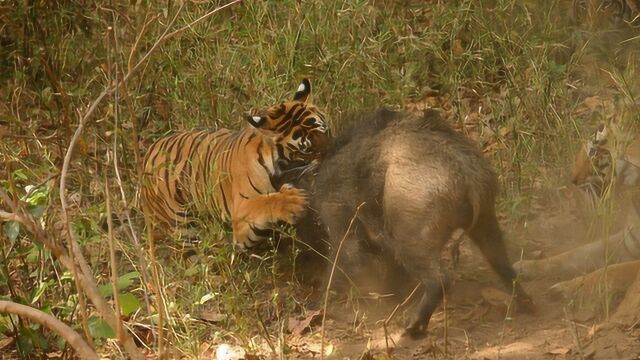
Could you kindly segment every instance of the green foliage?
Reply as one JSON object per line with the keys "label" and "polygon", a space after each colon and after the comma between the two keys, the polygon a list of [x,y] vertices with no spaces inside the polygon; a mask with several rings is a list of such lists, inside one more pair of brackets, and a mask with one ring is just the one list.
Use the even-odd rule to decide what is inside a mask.
{"label": "green foliage", "polygon": [[134,294],[130,293],[123,293],[119,295],[120,309],[122,316],[128,316],[136,311],[141,308],[141,304]]}
{"label": "green foliage", "polygon": [[116,335],[114,330],[102,319],[98,317],[90,317],[88,320],[89,331],[92,337],[97,340],[100,339],[106,339],[115,338]]}
{"label": "green foliage", "polygon": [[22,327],[17,338],[17,346],[19,350],[22,354],[29,354],[33,353],[35,349],[39,349],[46,350],[49,344],[47,340],[43,335],[37,328],[27,327]]}
{"label": "green foliage", "polygon": [[7,238],[11,241],[15,241],[18,237],[20,231],[20,227],[19,223],[15,221],[10,221],[12,222],[6,222],[3,227],[4,233]]}
{"label": "green foliage", "polygon": [[[133,271],[122,275],[118,277],[116,284],[118,290],[124,290],[128,288],[133,285],[134,281],[140,277],[140,273]],[[108,284],[100,285],[98,289],[101,295],[105,297],[109,297],[113,295],[113,285],[109,282]]]}
{"label": "green foliage", "polygon": [[[311,76],[313,85],[312,101],[325,110],[338,133],[353,114],[374,107],[411,108],[433,98],[448,119],[479,142],[496,167],[503,193],[498,207],[511,221],[528,218],[535,193],[563,186],[580,132],[592,128],[596,119],[575,114],[585,96],[579,79],[605,74],[609,79],[601,88],[618,91],[628,103],[636,91],[629,82],[638,64],[625,54],[633,45],[613,50],[606,45],[621,43],[573,29],[567,18],[567,2],[516,0],[398,1],[336,0],[324,1],[247,1],[212,17],[167,41],[117,95],[111,94],[99,106],[78,143],[67,179],[71,231],[80,241],[96,277],[109,280],[107,239],[99,221],[105,214],[105,178],[110,178],[113,208],[122,209],[121,189],[131,207],[137,196],[136,148],[143,151],[154,139],[171,131],[201,127],[242,127],[244,113],[255,112],[291,97],[301,76]],[[57,175],[80,113],[113,80],[128,68],[131,46],[137,46],[130,59],[134,64],[155,42],[180,6],[171,2],[118,2],[32,1],[0,6],[0,96],[8,106],[0,106],[0,163],[12,165],[0,168],[0,186],[19,198],[30,213],[63,245],[62,233],[57,184]],[[196,353],[201,340],[228,336],[228,331],[246,340],[261,336],[283,337],[284,321],[304,304],[291,288],[296,289],[296,278],[282,269],[295,266],[295,250],[285,256],[272,251],[254,256],[238,255],[226,240],[230,236],[216,223],[201,232],[197,265],[187,265],[179,259],[182,239],[160,244],[163,289],[169,304],[169,324],[178,347]],[[5,222],[1,230],[4,269],[0,269],[0,292],[8,298],[45,310],[70,323],[78,323],[78,302],[72,277],[17,222]],[[146,288],[136,246],[130,237],[115,230],[120,276],[117,282],[122,314],[142,323],[155,322],[158,310],[140,306]],[[18,345],[24,354],[43,347],[52,337],[38,327],[21,327],[0,317],[0,332],[7,333],[20,327]],[[184,26],[225,1],[186,2],[175,27]],[[97,339],[113,338],[113,330],[98,317],[90,317],[91,335]],[[587,58],[612,57],[615,67],[587,66],[580,62]],[[217,328],[194,320],[201,311],[217,314]],[[117,159],[123,189],[116,185],[112,158],[106,159],[107,150]],[[103,297],[113,297],[113,286],[106,280],[98,288]],[[141,220],[134,219],[134,229],[144,242]],[[157,18],[142,31],[147,19]],[[134,138],[134,129],[140,130],[140,138]],[[256,324],[263,320],[267,330]]]}

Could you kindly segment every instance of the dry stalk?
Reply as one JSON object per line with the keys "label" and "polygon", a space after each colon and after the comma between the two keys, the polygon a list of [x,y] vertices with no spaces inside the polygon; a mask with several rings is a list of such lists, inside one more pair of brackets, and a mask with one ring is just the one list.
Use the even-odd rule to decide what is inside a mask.
{"label": "dry stalk", "polygon": [[[81,118],[74,134],[69,143],[64,159],[60,179],[60,198],[62,209],[62,217],[68,234],[69,252],[71,258],[70,265],[76,279],[81,279],[75,265],[77,261],[87,286],[85,290],[98,310],[110,326],[117,327],[117,318],[106,302],[100,295],[88,265],[81,252],[74,236],[70,229],[70,223],[67,211],[66,190],[66,179],[68,174],[71,158],[75,147],[83,131],[87,121],[105,97],[127,82],[150,57],[161,44],[168,39],[168,32],[177,19],[184,5],[182,4],[162,34],[145,54],[123,77],[120,81],[106,87],[91,104]],[[125,332],[123,342],[126,350],[132,358],[141,359],[142,355],[129,334]],[[171,37],[225,8],[241,0],[237,0],[212,11],[183,28],[169,34]],[[163,341],[161,320],[163,316],[159,315],[159,351],[162,358]],[[154,254],[151,258],[154,274],[154,281],[160,290]],[[159,314],[164,313],[164,305],[159,295]],[[83,293],[78,289],[79,297]],[[150,251],[156,247],[151,246]]]}
{"label": "dry stalk", "polygon": [[80,335],[67,325],[54,317],[37,309],[27,306],[9,301],[0,301],[0,313],[17,315],[35,322],[53,331],[62,337],[76,352],[82,359],[97,359],[99,358],[93,349]]}
{"label": "dry stalk", "polygon": [[[109,94],[113,92],[132,75],[138,69],[142,62],[146,60],[157,47],[158,41],[162,40],[162,36],[147,53],[139,63],[118,83],[108,86],[94,101],[82,117],[74,134],[70,142],[64,158],[60,179],[60,198],[62,209],[62,215],[68,238],[69,253],[71,257],[71,269],[77,282],[79,278],[75,263],[79,264],[85,277],[96,289],[95,297],[89,296],[107,322],[113,328],[118,328],[118,319],[112,310],[99,293],[91,272],[85,258],[82,254],[75,238],[70,228],[70,221],[67,211],[66,188],[66,180],[68,173],[71,158],[75,147],[83,131],[87,121],[104,98]],[[128,333],[124,334],[123,343],[127,352],[132,357],[138,359],[142,359],[142,355],[130,335]],[[164,36],[177,18],[177,13],[163,34]],[[97,304],[102,302],[106,305],[102,311]],[[79,299],[82,299],[82,290],[78,288]],[[81,307],[81,311],[86,314],[86,311],[82,307],[84,302],[80,301]],[[83,327],[87,328],[86,332],[88,333],[88,328],[83,320]]]}
{"label": "dry stalk", "polygon": [[[156,298],[158,315],[157,334],[158,358],[163,359],[166,355],[164,349],[164,328],[165,306],[156,257],[155,240],[153,236],[153,227],[151,223],[148,210],[143,203],[143,210],[145,222],[147,229],[147,241],[149,245],[150,266],[152,274],[152,278],[156,293]],[[149,58],[151,54],[160,44],[166,40],[168,31],[173,25],[177,19],[184,5],[182,3],[175,15],[163,33],[150,49],[139,61],[134,67],[129,69],[127,74],[122,78],[122,83],[125,84],[129,76],[139,69],[144,62]],[[137,164],[138,169],[140,169],[141,164]],[[140,175],[140,170],[137,171]]]}
{"label": "dry stalk", "polygon": [[155,243],[153,222],[146,204],[142,203],[142,207],[147,231],[147,242],[149,247],[148,252],[149,250],[151,272],[156,294],[158,317],[158,330],[157,328],[158,354],[159,358],[163,358],[164,354],[161,350],[164,346],[164,325],[165,307],[162,289],[156,256],[156,252]]}
{"label": "dry stalk", "polygon": [[[123,338],[123,327],[120,310],[119,291],[117,284],[118,277],[116,253],[115,250],[115,242],[113,234],[113,222],[111,216],[107,216],[108,236],[109,251],[110,255],[111,278],[113,291],[114,309],[117,321],[116,331],[117,339],[122,342]],[[107,214],[111,214],[111,206],[109,184],[108,176],[105,176],[105,192],[106,210]]]}
{"label": "dry stalk", "polygon": [[[35,238],[51,250],[52,254],[59,259],[62,265],[73,272],[79,298],[83,298],[83,290],[109,325],[114,328],[118,328],[118,318],[104,298],[99,293],[95,280],[89,267],[70,228],[70,219],[67,211],[68,205],[66,197],[66,182],[73,152],[88,120],[95,111],[104,98],[113,93],[116,89],[125,84],[132,75],[148,60],[151,55],[163,42],[223,9],[241,1],[237,0],[214,10],[186,26],[171,33],[167,33],[177,19],[183,6],[183,3],[163,33],[145,55],[124,76],[120,81],[107,86],[90,105],[81,117],[77,127],[68,145],[60,175],[60,198],[63,222],[67,233],[68,247],[67,252],[48,237],[43,228],[20,206],[12,200],[4,190],[0,189],[0,194],[4,198],[4,202],[12,208],[12,213],[3,211],[0,215],[4,220],[18,221],[34,234]],[[134,359],[143,359],[143,356],[128,332],[123,334],[122,343],[129,356]],[[155,257],[152,253],[151,259],[155,282],[159,287],[159,279],[156,267]],[[164,307],[161,294],[159,298],[159,312],[161,320]],[[162,337],[160,332],[159,348],[162,349]],[[86,318],[83,322],[83,327],[87,333]],[[82,315],[86,317],[86,309],[81,309]],[[155,248],[152,244],[150,251],[154,252]],[[81,299],[80,303],[82,308],[84,303]],[[145,221],[147,217],[145,210]],[[87,335],[88,340],[92,338]]]}
{"label": "dry stalk", "polygon": [[422,284],[421,282],[418,282],[412,291],[400,304],[396,305],[390,314],[382,323],[383,328],[385,337],[385,349],[387,354],[389,355],[391,354],[389,346],[388,327],[389,323],[395,316],[398,310],[406,305],[413,297]]}
{"label": "dry stalk", "polygon": [[[77,245],[71,249],[75,252],[76,263],[70,255],[60,246],[61,240],[56,241],[50,237],[50,233],[45,232],[39,222],[35,221],[31,215],[21,207],[18,203],[13,201],[9,195],[2,189],[0,189],[0,196],[2,196],[4,203],[11,209],[12,213],[4,212],[0,213],[0,220],[5,220],[9,219],[20,222],[30,232],[34,235],[35,240],[41,242],[44,246],[50,250],[52,255],[57,258],[66,269],[71,270],[75,266],[79,266],[77,274],[77,284],[85,291],[87,296],[107,323],[113,328],[117,328],[117,320],[112,308],[100,293],[91,271]],[[130,336],[126,333],[123,341],[123,345],[131,358],[136,359],[143,359],[142,355]]]}
{"label": "dry stalk", "polygon": [[241,2],[243,0],[234,0],[230,2],[207,13],[199,18],[188,24],[168,34],[164,40],[166,40],[174,36],[179,34],[184,31],[191,28],[195,25],[204,20],[210,17],[216,13],[226,8],[234,5]]}
{"label": "dry stalk", "polygon": [[570,331],[576,346],[576,350],[580,359],[585,359],[585,353],[578,333],[576,324],[572,317],[569,317],[566,307],[563,309],[567,322],[569,322],[570,326]]}
{"label": "dry stalk", "polygon": [[279,355],[270,337],[270,335],[265,322],[259,311],[258,302],[254,294],[255,290],[251,287],[250,280],[247,274],[243,272],[243,279],[250,291],[248,293],[254,305],[254,310],[259,323],[260,323],[261,328],[264,333],[264,337],[274,356]]}
{"label": "dry stalk", "polygon": [[[67,237],[67,252],[71,259],[70,268],[74,279],[74,283],[78,297],[78,301],[80,308],[80,318],[82,327],[86,337],[91,344],[92,338],[88,327],[86,301],[85,296],[80,283],[79,276],[78,264],[86,261],[80,250],[72,231],[69,216],[67,210],[68,207],[66,197],[66,180],[73,146],[78,140],[83,124],[81,124],[72,138],[63,166],[60,179],[60,196],[62,211],[62,218]],[[92,277],[92,272],[83,272],[86,277]]]}
{"label": "dry stalk", "polygon": [[[148,273],[147,264],[136,230],[135,231],[129,210],[129,204],[124,189],[118,163],[118,139],[119,117],[120,111],[119,102],[120,98],[118,88],[114,92],[114,119],[113,144],[112,148],[113,154],[113,165],[116,179],[129,229],[139,263],[137,267],[140,271],[143,282],[144,298],[147,311],[149,313],[151,308],[149,296],[148,287],[150,277]],[[141,173],[139,170],[139,149],[137,135],[137,126],[132,116],[134,132],[133,130],[134,155],[136,170],[138,175],[138,179],[141,179]],[[114,50],[115,54],[119,54],[119,48],[116,34],[117,32],[117,19],[114,11],[113,16],[113,35]],[[125,99],[127,99],[129,104],[129,112],[133,112],[130,99],[126,96],[127,90],[127,85],[123,83],[123,89],[125,93]],[[115,82],[118,83],[118,65],[116,61],[115,66]],[[137,39],[141,38],[144,27],[139,35]],[[152,329],[154,337],[156,336],[155,329]],[[111,217],[111,210],[106,213]],[[135,48],[138,40],[136,40]],[[129,59],[131,62],[131,55]],[[144,25],[146,27],[148,23]]]}
{"label": "dry stalk", "polygon": [[[6,254],[11,252],[11,248],[10,246],[9,251],[5,251],[5,244],[6,236],[1,237],[3,243],[0,247],[0,263],[2,267],[3,274],[6,280],[7,285],[9,292],[10,300],[14,301],[19,298],[16,290],[14,284],[8,265],[8,260]],[[21,327],[26,327],[25,321],[22,317],[18,317],[18,322],[20,323],[20,327],[16,325],[16,323],[12,317],[9,317],[9,320],[12,326],[13,331],[13,335],[17,338]],[[2,219],[2,214],[0,214],[0,219]]]}
{"label": "dry stalk", "polygon": [[17,214],[0,210],[0,220],[7,222],[11,222],[13,221],[17,222],[21,222],[22,219]]}
{"label": "dry stalk", "polygon": [[148,20],[147,21],[145,17],[145,22],[142,27],[142,28],[138,34],[129,54],[127,65],[127,69],[130,73],[132,67],[133,58],[139,46],[139,43],[148,28],[148,27],[151,23],[157,19],[157,16],[153,16]]}
{"label": "dry stalk", "polygon": [[322,319],[321,326],[321,343],[320,356],[321,360],[325,359],[324,358],[325,334],[325,324],[329,293],[335,271],[336,269],[337,263],[343,244],[351,230],[353,224],[356,219],[358,213],[360,209],[365,203],[363,202],[357,207],[355,212],[343,237],[340,242],[333,261],[331,270],[328,282],[325,290]]}

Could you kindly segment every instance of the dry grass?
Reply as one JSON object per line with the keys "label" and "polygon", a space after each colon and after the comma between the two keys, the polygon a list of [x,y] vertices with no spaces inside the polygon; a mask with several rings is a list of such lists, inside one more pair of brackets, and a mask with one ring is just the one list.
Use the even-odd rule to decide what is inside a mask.
{"label": "dry grass", "polygon": [[[637,104],[637,36],[620,45],[621,39],[629,38],[628,30],[576,27],[566,16],[570,1],[446,1],[337,0],[310,2],[292,1],[250,1],[224,11],[164,43],[137,74],[131,78],[117,101],[110,94],[89,121],[71,163],[68,182],[71,225],[89,258],[95,277],[108,284],[108,241],[97,223],[106,210],[105,193],[106,149],[115,146],[128,204],[137,204],[137,173],[135,160],[156,137],[178,129],[221,126],[239,128],[243,114],[271,105],[291,96],[300,77],[313,78],[313,101],[327,111],[337,132],[341,127],[340,118],[373,107],[414,108],[428,104],[440,107],[456,126],[479,141],[497,169],[502,187],[499,210],[506,220],[516,221],[529,218],[538,197],[552,195],[564,185],[578,140],[604,117],[613,117],[634,127],[638,119]],[[90,5],[71,0],[45,6],[44,1],[0,6],[0,162],[12,164],[11,170],[0,168],[0,179],[15,178],[16,192],[44,222],[59,208],[57,183],[42,181],[57,173],[77,122],[77,114],[132,64],[128,51],[136,46],[135,59],[150,48],[180,7],[172,2],[158,4],[99,1]],[[159,248],[160,276],[167,307],[166,331],[175,354],[193,356],[202,352],[201,343],[237,342],[250,349],[268,349],[283,356],[287,351],[287,319],[305,309],[304,289],[300,289],[294,276],[283,276],[281,269],[290,267],[297,250],[286,256],[272,251],[252,257],[237,256],[225,238],[228,234],[219,225],[207,223],[202,229],[196,265],[181,260],[182,242],[165,243]],[[35,247],[24,231],[18,232],[14,223],[4,223],[2,237],[6,268],[0,273],[0,288],[14,301],[29,303],[75,325],[78,321],[78,300],[69,274],[63,273],[45,249]],[[57,351],[56,336],[0,316],[0,331],[11,334],[14,327],[20,328],[18,351],[24,354],[35,348],[42,352]],[[116,238],[121,274],[134,271],[142,273],[132,241],[122,234]],[[176,20],[178,29],[224,2],[187,2]],[[157,309],[140,306],[126,320],[144,338],[146,329],[157,316]],[[138,277],[124,289],[143,302],[148,287]],[[112,342],[95,334],[95,338],[105,353],[117,354]],[[122,198],[113,196],[111,206],[122,210]],[[593,95],[603,100],[601,105],[584,102]],[[120,109],[118,124],[113,112],[117,104]],[[24,196],[36,184],[40,190]],[[112,194],[120,194],[112,182]]]}

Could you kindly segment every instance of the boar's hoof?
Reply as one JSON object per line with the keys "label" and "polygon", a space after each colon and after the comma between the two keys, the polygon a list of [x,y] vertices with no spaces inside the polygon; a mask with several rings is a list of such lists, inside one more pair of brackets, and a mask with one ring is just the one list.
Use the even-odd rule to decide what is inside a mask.
{"label": "boar's hoof", "polygon": [[521,296],[517,298],[518,311],[522,313],[533,314],[537,313],[537,308],[535,304],[531,298]]}
{"label": "boar's hoof", "polygon": [[403,336],[408,336],[413,339],[417,339],[426,336],[426,325],[424,321],[414,321],[412,324],[405,328],[405,330],[403,334]]}

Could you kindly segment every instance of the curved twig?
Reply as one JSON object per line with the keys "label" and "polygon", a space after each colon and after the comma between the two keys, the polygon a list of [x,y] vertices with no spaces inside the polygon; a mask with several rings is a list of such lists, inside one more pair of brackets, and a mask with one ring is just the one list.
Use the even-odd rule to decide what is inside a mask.
{"label": "curved twig", "polygon": [[52,316],[37,309],[10,301],[0,301],[0,313],[17,315],[40,324],[60,335],[76,352],[81,358],[88,359],[99,359],[98,355],[95,352],[79,334],[66,324]]}
{"label": "curved twig", "polygon": [[[149,58],[151,54],[159,45],[176,20],[180,11],[178,11],[161,36],[152,47],[132,69],[124,76],[122,80],[114,85],[108,86],[94,101],[80,120],[75,132],[70,142],[66,153],[64,159],[60,177],[60,199],[62,210],[62,218],[68,234],[69,251],[71,259],[71,265],[76,281],[80,281],[79,272],[75,271],[78,264],[86,282],[83,288],[78,282],[78,287],[82,287],[98,310],[103,316],[106,322],[113,328],[118,328],[118,320],[116,314],[97,290],[97,286],[88,265],[70,228],[70,222],[67,210],[66,189],[66,180],[72,156],[76,145],[83,131],[87,121],[96,109],[103,99],[114,91],[130,77],[140,66],[144,62]],[[143,359],[143,355],[135,344],[129,333],[125,331],[121,340],[123,345],[129,356],[135,359]],[[82,289],[78,289],[79,296],[82,295]]]}

